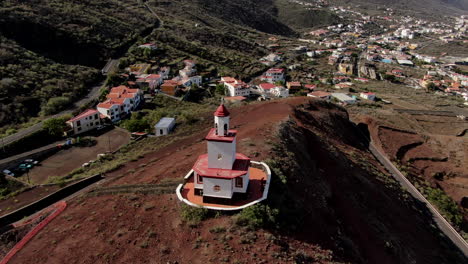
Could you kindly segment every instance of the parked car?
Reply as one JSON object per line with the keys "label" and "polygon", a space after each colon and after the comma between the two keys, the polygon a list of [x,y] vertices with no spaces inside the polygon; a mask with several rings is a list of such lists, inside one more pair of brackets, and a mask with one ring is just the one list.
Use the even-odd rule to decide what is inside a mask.
{"label": "parked car", "polygon": [[30,169],[34,166],[33,165],[25,163],[23,163],[18,166],[19,170],[25,171]]}
{"label": "parked car", "polygon": [[16,175],[14,173],[9,170],[5,169],[4,171],[3,169],[3,173],[4,175],[13,177]]}
{"label": "parked car", "polygon": [[25,162],[24,163],[32,164],[33,165],[37,165],[39,162],[36,160],[31,159],[27,159],[23,161]]}

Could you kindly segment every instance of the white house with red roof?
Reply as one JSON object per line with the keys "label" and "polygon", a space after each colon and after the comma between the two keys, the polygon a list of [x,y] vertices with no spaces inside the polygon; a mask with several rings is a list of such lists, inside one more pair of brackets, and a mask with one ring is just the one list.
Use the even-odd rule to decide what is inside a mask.
{"label": "white house with red roof", "polygon": [[264,74],[266,75],[261,76],[261,80],[264,81],[271,82],[269,83],[274,83],[280,81],[284,81],[285,79],[285,70],[281,68],[271,68]]}
{"label": "white house with red roof", "polygon": [[203,196],[203,202],[221,202],[232,199],[236,195],[241,195],[247,193],[249,182],[249,176],[250,158],[240,153],[236,153],[236,143],[237,131],[229,129],[230,121],[230,113],[222,103],[214,114],[214,123],[215,127],[211,129],[206,137],[207,143],[208,153],[200,156],[193,167],[194,175],[194,182],[195,194]]}
{"label": "white house with red roof", "polygon": [[230,97],[241,96],[249,96],[250,94],[250,87],[244,82],[240,80],[238,80],[232,77],[223,77],[222,76],[221,81],[224,85],[224,86],[228,91],[228,93]]}
{"label": "white house with red roof", "polygon": [[125,100],[120,99],[116,99],[112,100],[110,99],[100,103],[97,106],[97,111],[104,117],[109,119],[113,122],[117,122],[118,121],[127,114],[125,110],[124,101]]}
{"label": "white house with red roof", "polygon": [[120,85],[122,86],[114,87],[110,90],[110,92],[106,97],[111,100],[123,99],[122,103],[126,106],[124,108],[127,113],[128,113],[136,109],[141,102],[142,100],[143,92],[139,89],[133,89],[129,88],[126,86]]}
{"label": "white house with red roof", "polygon": [[70,126],[70,127],[75,135],[83,133],[94,129],[98,126],[101,125],[101,121],[100,114],[97,110],[91,109],[89,109],[71,119],[65,122]]}

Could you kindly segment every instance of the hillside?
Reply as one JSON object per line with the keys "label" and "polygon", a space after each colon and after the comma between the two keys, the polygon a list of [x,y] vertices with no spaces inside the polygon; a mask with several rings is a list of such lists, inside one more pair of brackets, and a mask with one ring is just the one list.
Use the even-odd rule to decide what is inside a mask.
{"label": "hillside", "polygon": [[[94,189],[70,201],[67,209],[47,226],[21,250],[11,263],[62,263],[67,262],[102,263],[149,262],[155,259],[162,263],[349,263],[462,263],[466,261],[436,229],[428,212],[416,202],[388,175],[366,149],[366,141],[362,140],[361,131],[349,122],[346,110],[331,103],[300,98],[253,104],[236,108],[230,107],[232,125],[239,130],[238,149],[256,160],[265,160],[273,170],[273,181],[266,204],[256,206],[237,214],[216,214],[200,210],[191,210],[180,204],[174,192],[176,185],[191,167],[198,156],[206,151],[206,143],[200,140],[212,124],[210,111],[197,125],[198,131],[178,138],[172,143],[150,152],[106,175],[107,180]],[[145,194],[138,193],[141,183],[153,188]],[[148,148],[144,139],[136,144]]]}
{"label": "hillside", "polygon": [[108,58],[126,51],[136,38],[146,30],[154,27],[155,19],[147,14],[146,10],[138,6],[137,1],[124,2],[110,1],[61,1],[51,0],[19,1],[8,0],[0,2],[0,128],[0,134],[14,130],[15,126],[27,122],[32,117],[54,114],[66,108],[85,95],[98,78],[98,68],[102,66]]}

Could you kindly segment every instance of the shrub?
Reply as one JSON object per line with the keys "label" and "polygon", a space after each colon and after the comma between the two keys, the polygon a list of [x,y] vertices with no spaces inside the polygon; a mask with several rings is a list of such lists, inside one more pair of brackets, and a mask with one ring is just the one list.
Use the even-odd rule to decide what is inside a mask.
{"label": "shrub", "polygon": [[254,228],[278,227],[277,218],[279,214],[279,209],[272,209],[267,205],[257,204],[244,209],[236,216],[235,222],[236,224],[242,226],[246,226]]}
{"label": "shrub", "polygon": [[191,225],[196,225],[198,224],[209,217],[209,210],[204,208],[199,208],[193,207],[186,205],[182,205],[181,210],[181,216],[183,220],[187,222]]}
{"label": "shrub", "polygon": [[455,226],[460,227],[463,220],[463,216],[459,209],[457,204],[447,195],[445,194],[443,190],[438,189],[429,187],[424,187],[422,191],[428,200],[438,208],[440,212],[447,220],[455,225]]}
{"label": "shrub", "polygon": [[58,112],[64,109],[69,106],[71,102],[69,98],[67,97],[53,97],[55,98],[50,98],[47,103],[43,109],[43,114],[46,115],[50,115]]}

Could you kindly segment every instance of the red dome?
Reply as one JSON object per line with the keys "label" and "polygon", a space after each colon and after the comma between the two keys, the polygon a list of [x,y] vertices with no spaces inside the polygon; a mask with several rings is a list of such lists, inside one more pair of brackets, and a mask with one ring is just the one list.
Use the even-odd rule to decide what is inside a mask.
{"label": "red dome", "polygon": [[229,111],[227,109],[224,105],[225,104],[221,104],[214,113],[214,116],[221,117],[226,117],[230,115]]}

